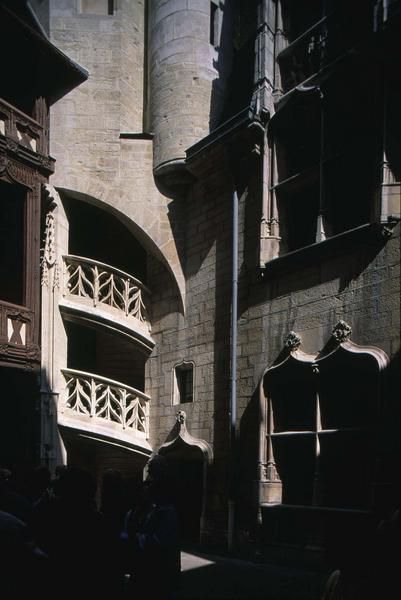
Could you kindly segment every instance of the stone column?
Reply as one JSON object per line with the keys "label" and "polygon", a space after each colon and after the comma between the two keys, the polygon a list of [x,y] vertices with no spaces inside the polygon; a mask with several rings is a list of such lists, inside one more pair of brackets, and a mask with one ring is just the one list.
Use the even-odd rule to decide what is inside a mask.
{"label": "stone column", "polygon": [[261,0],[258,15],[258,30],[255,45],[255,79],[254,102],[256,110],[265,126],[265,131],[263,147],[262,184],[262,208],[260,242],[260,266],[263,267],[267,261],[274,259],[278,256],[280,239],[277,207],[274,186],[277,172],[276,165],[276,155],[274,146],[269,145],[267,130],[267,122],[269,117],[274,111],[273,99],[281,94],[280,75],[276,60],[278,53],[283,47],[280,4],[272,0]]}
{"label": "stone column", "polygon": [[381,169],[381,179],[380,202],[380,221],[383,225],[388,223],[395,217],[399,219],[400,215],[401,184],[396,178],[391,170],[386,154],[386,151],[384,147]]}
{"label": "stone column", "polygon": [[68,223],[64,208],[57,190],[49,185],[45,185],[45,192],[47,199],[47,210],[44,246],[42,258],[42,332],[41,401],[41,462],[53,470],[57,464],[66,464],[66,451],[57,424],[57,415],[60,399],[60,395],[64,387],[64,380],[60,369],[67,367],[67,338],[62,318],[58,306],[59,297],[62,292],[62,255],[68,253]]}

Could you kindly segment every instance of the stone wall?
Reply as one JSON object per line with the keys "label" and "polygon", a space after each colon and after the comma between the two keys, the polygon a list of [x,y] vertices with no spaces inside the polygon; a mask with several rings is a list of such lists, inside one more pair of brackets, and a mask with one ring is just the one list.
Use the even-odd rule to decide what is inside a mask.
{"label": "stone wall", "polygon": [[[248,171],[248,179],[240,191],[240,222],[238,345],[237,395],[240,456],[237,464],[241,493],[241,504],[249,509],[253,501],[253,482],[257,477],[257,454],[259,421],[257,389],[264,370],[273,363],[283,348],[283,340],[291,329],[301,336],[304,351],[315,354],[327,343],[335,324],[342,318],[352,326],[352,340],[358,344],[378,346],[388,354],[391,366],[399,354],[399,232],[387,239],[373,226],[364,241],[352,241],[356,233],[347,233],[349,245],[344,242],[326,251],[319,245],[309,257],[301,250],[297,259],[282,259],[281,266],[262,272],[255,266],[260,198],[260,171],[257,164],[255,169]],[[229,174],[213,156],[209,156],[207,174],[195,183],[185,202],[186,239],[185,244],[186,313],[184,318],[177,313],[173,290],[169,289],[161,273],[153,270],[153,280],[160,283],[159,292],[154,298],[153,331],[157,344],[149,363],[148,377],[152,397],[159,399],[151,426],[153,447],[165,442],[174,424],[174,418],[178,408],[186,411],[188,428],[192,434],[211,443],[214,451],[214,463],[209,475],[212,482],[208,503],[208,530],[213,529],[215,538],[226,526],[229,442],[229,425],[231,262],[231,193],[228,185]],[[172,406],[172,376],[174,365],[184,359],[195,362],[195,401],[191,404]]]}
{"label": "stone wall", "polygon": [[168,212],[169,200],[158,191],[153,178],[152,141],[147,139],[120,139],[120,132],[142,133],[143,111],[144,1],[123,0],[117,4],[115,16],[102,16],[76,13],[76,0],[52,0],[50,14],[51,39],[63,52],[89,71],[89,79],[56,105],[51,111],[51,152],[57,162],[56,174],[52,179],[52,185],[71,192],[112,212],[123,221],[145,247],[165,263],[173,274],[182,294],[184,289],[182,272]]}

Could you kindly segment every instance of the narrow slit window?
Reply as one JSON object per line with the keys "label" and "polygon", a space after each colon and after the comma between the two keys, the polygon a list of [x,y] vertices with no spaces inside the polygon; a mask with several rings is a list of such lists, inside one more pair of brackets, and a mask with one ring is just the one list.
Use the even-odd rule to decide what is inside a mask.
{"label": "narrow slit window", "polygon": [[209,40],[211,45],[216,46],[218,45],[218,5],[213,2],[210,2],[210,29]]}
{"label": "narrow slit window", "polygon": [[114,15],[115,5],[115,0],[79,0],[78,5],[78,12],[82,14],[94,15],[105,16],[110,15]]}
{"label": "narrow slit window", "polygon": [[193,402],[194,398],[194,364],[191,362],[185,362],[175,366],[174,371],[174,378],[173,405]]}

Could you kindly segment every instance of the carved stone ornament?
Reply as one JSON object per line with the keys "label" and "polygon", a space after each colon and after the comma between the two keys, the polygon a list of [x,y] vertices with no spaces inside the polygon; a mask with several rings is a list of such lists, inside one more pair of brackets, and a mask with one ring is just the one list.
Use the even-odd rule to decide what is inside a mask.
{"label": "carved stone ornament", "polygon": [[343,343],[348,340],[352,332],[352,328],[344,321],[340,320],[335,326],[332,332],[332,336],[340,343]]}
{"label": "carved stone ornament", "polygon": [[42,257],[42,275],[41,282],[42,286],[49,286],[49,274],[50,270],[54,270],[53,283],[53,288],[60,286],[59,285],[59,277],[58,266],[56,260],[55,217],[55,210],[57,206],[56,200],[58,196],[57,191],[52,186],[44,185],[50,202],[46,217],[44,247]]}
{"label": "carved stone ornament", "polygon": [[206,440],[196,438],[189,433],[186,426],[186,421],[187,417],[185,411],[181,410],[176,415],[176,424],[175,435],[173,439],[163,444],[159,449],[158,453],[163,454],[173,449],[178,445],[183,443],[189,447],[197,447],[202,452],[204,459],[210,464],[213,459],[213,450]]}
{"label": "carved stone ornament", "polygon": [[181,410],[177,413],[176,418],[177,422],[181,425],[184,425],[186,421],[186,415],[185,411]]}
{"label": "carved stone ornament", "polygon": [[9,162],[8,158],[4,155],[0,155],[0,175],[7,170],[7,169]]}
{"label": "carved stone ornament", "polygon": [[284,340],[284,344],[286,348],[287,348],[292,352],[298,350],[302,343],[301,339],[294,331],[290,331],[287,335]]}
{"label": "carved stone ornament", "polygon": [[6,142],[6,146],[9,151],[16,152],[18,148],[18,144],[16,141],[9,138],[7,138]]}

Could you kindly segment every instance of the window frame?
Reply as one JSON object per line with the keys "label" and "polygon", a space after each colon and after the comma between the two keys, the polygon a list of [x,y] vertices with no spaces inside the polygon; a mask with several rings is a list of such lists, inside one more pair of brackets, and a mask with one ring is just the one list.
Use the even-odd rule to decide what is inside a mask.
{"label": "window frame", "polygon": [[107,7],[108,11],[106,15],[106,13],[102,13],[84,12],[82,8],[82,4],[83,0],[76,0],[76,5],[75,10],[76,14],[80,17],[87,17],[106,18],[115,16],[117,9],[117,0],[105,0],[107,3]]}
{"label": "window frame", "polygon": [[[195,402],[195,365],[194,361],[190,360],[182,360],[181,362],[177,363],[173,366],[172,373],[172,405],[177,406],[183,404],[191,404]],[[192,400],[182,400],[181,396],[179,378],[179,372],[187,372],[191,370],[192,376]]]}

